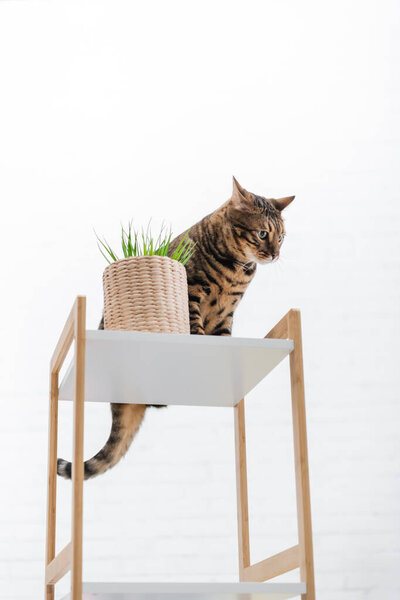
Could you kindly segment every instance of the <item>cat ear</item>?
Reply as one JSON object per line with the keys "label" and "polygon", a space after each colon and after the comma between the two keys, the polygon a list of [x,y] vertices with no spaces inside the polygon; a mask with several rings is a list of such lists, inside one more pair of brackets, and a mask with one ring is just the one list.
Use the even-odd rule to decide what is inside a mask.
{"label": "cat ear", "polygon": [[244,188],[242,188],[242,187],[233,175],[233,191],[237,190],[238,191],[242,193],[245,192]]}
{"label": "cat ear", "polygon": [[249,193],[239,184],[237,180],[233,176],[233,189],[231,201],[232,205],[238,210],[247,210],[252,203],[252,200]]}
{"label": "cat ear", "polygon": [[295,196],[288,196],[290,197],[286,197],[272,200],[272,202],[276,209],[280,211],[284,210],[290,203],[294,200]]}

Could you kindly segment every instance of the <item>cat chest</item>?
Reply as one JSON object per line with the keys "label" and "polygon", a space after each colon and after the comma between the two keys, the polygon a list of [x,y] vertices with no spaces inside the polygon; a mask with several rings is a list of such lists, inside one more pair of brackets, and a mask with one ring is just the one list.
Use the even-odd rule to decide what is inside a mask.
{"label": "cat chest", "polygon": [[235,310],[235,308],[242,298],[244,292],[239,292],[234,290],[220,293],[220,290],[211,290],[210,294],[202,298],[200,305],[200,311],[204,316],[208,316],[209,320],[219,319]]}

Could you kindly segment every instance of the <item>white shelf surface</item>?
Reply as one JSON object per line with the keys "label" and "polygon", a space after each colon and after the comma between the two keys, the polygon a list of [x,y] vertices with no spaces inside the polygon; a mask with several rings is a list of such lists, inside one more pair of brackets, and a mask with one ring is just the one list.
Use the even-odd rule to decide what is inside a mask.
{"label": "white shelf surface", "polygon": [[[129,331],[87,330],[86,335],[85,401],[96,402],[212,406],[234,406],[293,350],[293,340],[284,340],[149,333]],[[73,400],[74,388],[74,367],[72,362],[61,383],[59,394],[60,400]]]}
{"label": "white shelf surface", "polygon": [[[306,583],[300,583],[83,583],[83,600],[165,600],[177,598],[183,600],[281,600],[299,597],[306,592]],[[62,600],[70,600],[69,594]]]}

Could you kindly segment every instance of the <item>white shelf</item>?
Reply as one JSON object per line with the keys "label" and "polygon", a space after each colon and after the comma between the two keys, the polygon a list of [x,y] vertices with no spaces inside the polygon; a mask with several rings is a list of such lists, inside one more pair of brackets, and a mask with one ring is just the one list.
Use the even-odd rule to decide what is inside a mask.
{"label": "white shelf", "polygon": [[[293,350],[293,340],[256,339],[227,337],[148,333],[130,331],[87,330],[86,334],[85,401],[102,402],[210,406],[234,406]],[[74,367],[72,362],[61,383],[59,394],[60,400],[72,400],[74,388]]]}
{"label": "white shelf", "polygon": [[[83,583],[83,600],[166,600],[165,596],[173,600],[178,597],[184,600],[262,600],[281,600],[299,597],[306,592],[306,583],[301,583]],[[70,600],[69,594],[62,600]]]}

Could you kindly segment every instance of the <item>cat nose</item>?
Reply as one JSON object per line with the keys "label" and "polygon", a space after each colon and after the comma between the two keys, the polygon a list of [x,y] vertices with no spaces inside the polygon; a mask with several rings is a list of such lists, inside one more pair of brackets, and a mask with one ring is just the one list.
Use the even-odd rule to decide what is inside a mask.
{"label": "cat nose", "polygon": [[271,254],[272,260],[274,260],[279,257],[279,252],[275,252],[277,253],[273,253],[272,256]]}

